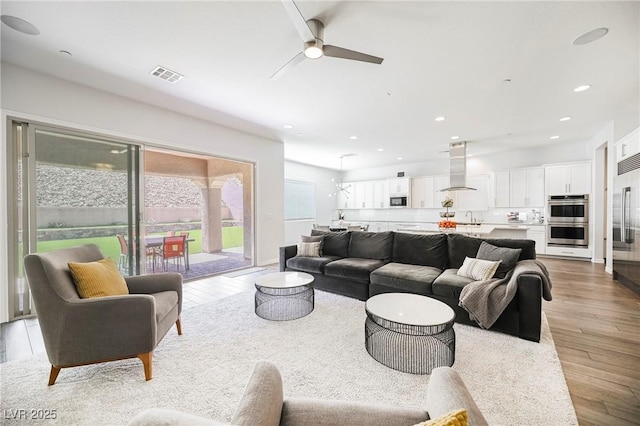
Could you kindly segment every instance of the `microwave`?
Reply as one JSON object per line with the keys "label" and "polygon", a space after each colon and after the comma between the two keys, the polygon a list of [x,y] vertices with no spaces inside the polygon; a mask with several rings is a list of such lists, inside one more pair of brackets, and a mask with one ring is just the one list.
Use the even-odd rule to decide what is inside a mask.
{"label": "microwave", "polygon": [[392,207],[407,207],[408,205],[408,197],[406,196],[391,196],[389,200],[389,206]]}

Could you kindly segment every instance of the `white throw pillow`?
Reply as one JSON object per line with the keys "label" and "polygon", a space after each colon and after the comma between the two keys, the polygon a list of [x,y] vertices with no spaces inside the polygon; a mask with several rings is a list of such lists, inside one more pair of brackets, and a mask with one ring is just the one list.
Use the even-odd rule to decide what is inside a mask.
{"label": "white throw pillow", "polygon": [[457,275],[473,279],[477,281],[484,281],[493,277],[501,261],[491,261],[466,257],[463,264],[458,270]]}
{"label": "white throw pillow", "polygon": [[305,257],[320,257],[320,252],[321,242],[297,242],[297,255]]}

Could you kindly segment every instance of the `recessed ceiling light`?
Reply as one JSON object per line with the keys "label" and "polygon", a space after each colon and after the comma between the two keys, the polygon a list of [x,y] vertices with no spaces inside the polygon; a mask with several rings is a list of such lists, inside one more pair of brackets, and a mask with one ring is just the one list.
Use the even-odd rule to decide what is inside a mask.
{"label": "recessed ceiling light", "polygon": [[605,36],[608,32],[608,28],[599,28],[587,32],[582,34],[575,38],[572,42],[573,45],[582,45],[590,43],[599,39]]}
{"label": "recessed ceiling light", "polygon": [[357,140],[358,138],[358,137],[354,135],[355,136],[350,136],[350,139],[353,140]]}
{"label": "recessed ceiling light", "polygon": [[438,116],[440,117],[436,117],[435,120],[436,121],[440,122],[445,120],[446,118],[443,116]]}
{"label": "recessed ceiling light", "polygon": [[40,31],[31,23],[22,19],[13,16],[7,15],[0,16],[0,20],[5,24],[11,28],[19,32],[30,35],[39,35]]}
{"label": "recessed ceiling light", "polygon": [[385,150],[382,148],[378,148],[377,150],[378,152],[382,152]]}
{"label": "recessed ceiling light", "polygon": [[557,139],[560,137],[557,135],[553,135],[555,136],[551,136],[550,139],[555,140],[553,139]]}
{"label": "recessed ceiling light", "polygon": [[568,121],[572,119],[572,117],[568,116],[564,117],[563,117],[558,121],[565,122],[563,121]]}
{"label": "recessed ceiling light", "polygon": [[403,157],[397,157],[397,160],[403,160]]}
{"label": "recessed ceiling light", "polygon": [[292,129],[293,127],[293,125],[291,124],[284,124],[281,126],[285,129]]}
{"label": "recessed ceiling light", "polygon": [[459,136],[451,136],[451,138],[449,139],[455,140],[459,139]]}
{"label": "recessed ceiling light", "polygon": [[576,92],[580,92],[585,91],[591,88],[591,85],[582,85],[577,87],[573,90]]}

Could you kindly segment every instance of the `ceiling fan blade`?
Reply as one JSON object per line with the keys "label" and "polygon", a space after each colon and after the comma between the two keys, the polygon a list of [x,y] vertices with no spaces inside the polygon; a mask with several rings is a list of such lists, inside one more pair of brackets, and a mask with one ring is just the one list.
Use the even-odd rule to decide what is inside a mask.
{"label": "ceiling fan blade", "polygon": [[374,56],[351,50],[335,46],[329,45],[324,45],[323,52],[325,56],[359,61],[378,64],[382,63],[384,59],[379,57]]}
{"label": "ceiling fan blade", "polygon": [[306,20],[299,10],[297,6],[293,0],[282,0],[282,4],[289,15],[296,29],[299,33],[304,42],[311,42],[315,40],[315,36],[306,22]]}
{"label": "ceiling fan blade", "polygon": [[269,78],[273,80],[277,79],[287,72],[290,69],[294,67],[305,59],[306,57],[303,52],[300,52],[290,60]]}

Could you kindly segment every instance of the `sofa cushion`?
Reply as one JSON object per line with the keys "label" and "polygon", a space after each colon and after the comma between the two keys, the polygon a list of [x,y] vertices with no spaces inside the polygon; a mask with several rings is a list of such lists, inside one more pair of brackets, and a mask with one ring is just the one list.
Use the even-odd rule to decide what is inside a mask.
{"label": "sofa cushion", "polygon": [[350,257],[331,262],[325,265],[324,274],[330,276],[344,278],[364,282],[369,282],[371,272],[384,265],[384,261],[373,259],[352,258]]}
{"label": "sofa cushion", "polygon": [[457,275],[473,279],[476,281],[485,281],[493,277],[499,266],[502,261],[493,261],[466,257],[463,264],[458,270]]}
{"label": "sofa cushion", "polygon": [[516,249],[504,247],[499,247],[483,241],[479,249],[476,258],[491,261],[501,261],[494,276],[496,278],[504,278],[508,272],[514,268],[522,251],[521,247]]}
{"label": "sofa cushion", "polygon": [[435,279],[432,285],[432,291],[434,295],[441,296],[458,300],[463,287],[475,280],[457,275],[458,269],[456,268],[450,268],[452,269],[447,269],[439,276]]}
{"label": "sofa cushion", "polygon": [[485,241],[497,247],[520,248],[522,249],[518,260],[532,259],[536,259],[535,246],[535,241],[524,239],[485,239],[467,236],[460,234],[451,233],[447,235],[448,241],[449,263],[449,268],[458,268],[463,264],[465,257],[476,257],[481,244]]}
{"label": "sofa cushion", "polygon": [[429,266],[417,265],[391,262],[373,271],[370,276],[371,283],[399,289],[417,294],[428,295],[432,295],[432,282],[443,272],[440,269]]}
{"label": "sofa cushion", "polygon": [[301,242],[306,243],[319,242],[320,244],[320,255],[322,255],[323,245],[325,236],[324,235],[312,236],[301,235]]}
{"label": "sofa cushion", "polygon": [[321,242],[297,242],[297,256],[314,257],[320,257],[321,253]]}
{"label": "sofa cushion", "polygon": [[317,273],[321,274],[324,273],[324,268],[327,263],[340,259],[341,258],[337,256],[333,256],[326,255],[319,257],[313,257],[295,256],[287,260],[286,264],[287,268],[295,269],[295,270],[313,273]]}
{"label": "sofa cushion", "polygon": [[336,256],[342,258],[348,256],[350,237],[350,232],[327,232],[314,229],[311,232],[311,236],[324,236],[322,251],[323,255]]}
{"label": "sofa cushion", "polygon": [[353,258],[372,259],[381,260],[386,263],[391,261],[394,237],[394,233],[390,231],[382,232],[373,232],[355,231],[351,233],[351,238],[349,246],[349,257]]}
{"label": "sofa cushion", "polygon": [[394,237],[392,261],[398,263],[428,266],[441,269],[442,270],[448,267],[449,258],[446,234],[435,234],[431,235],[423,234],[412,234],[396,232]]}

